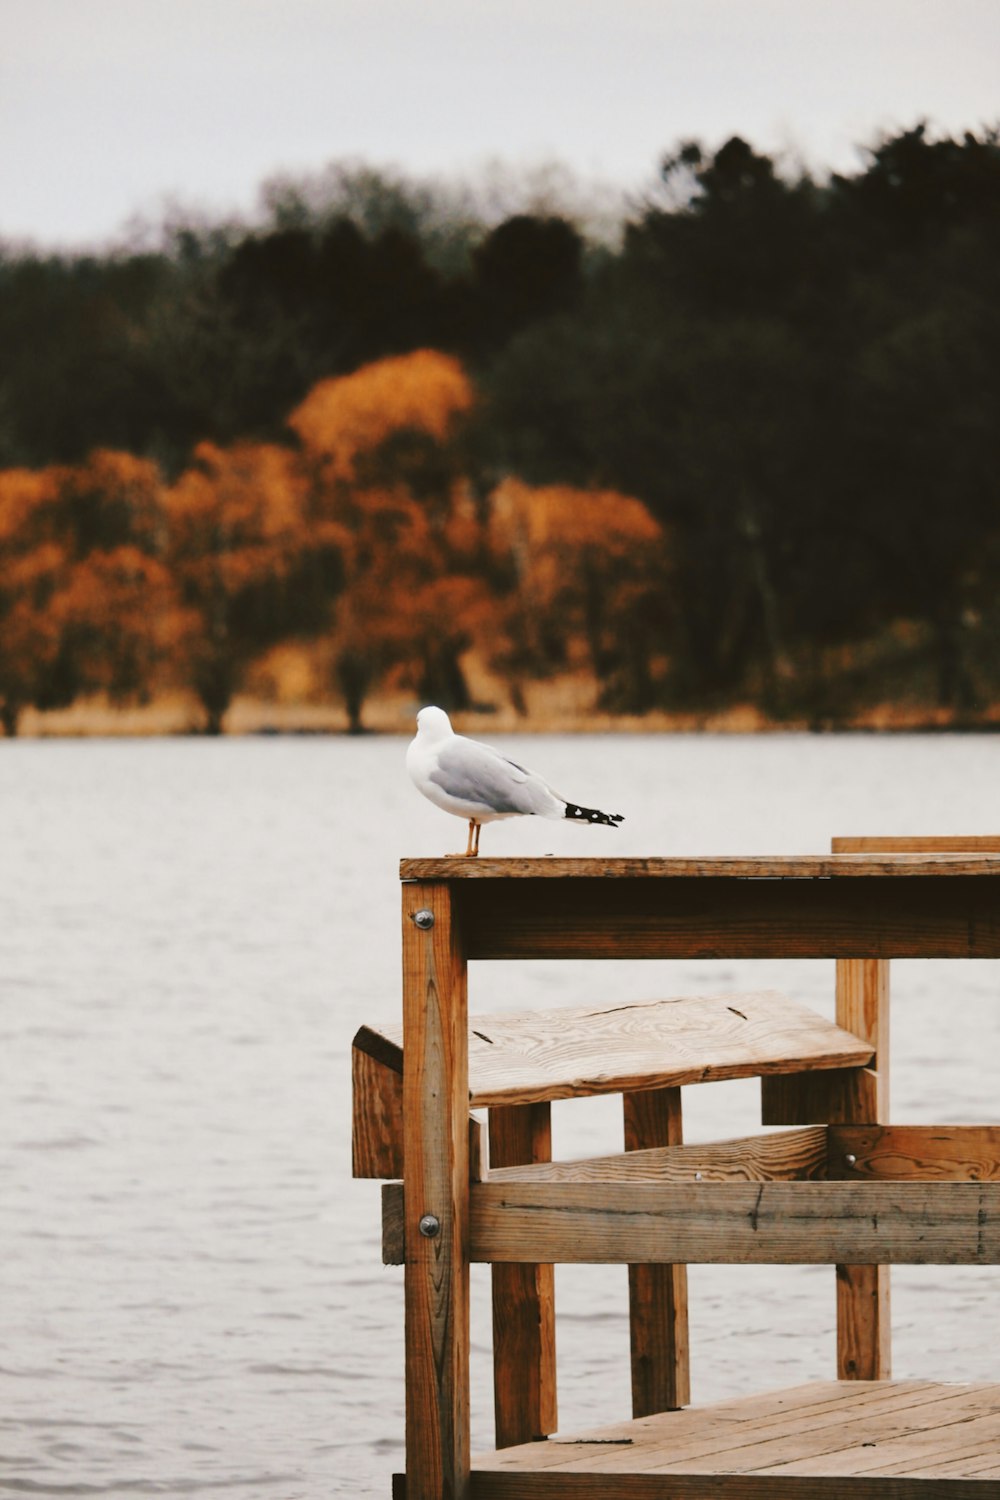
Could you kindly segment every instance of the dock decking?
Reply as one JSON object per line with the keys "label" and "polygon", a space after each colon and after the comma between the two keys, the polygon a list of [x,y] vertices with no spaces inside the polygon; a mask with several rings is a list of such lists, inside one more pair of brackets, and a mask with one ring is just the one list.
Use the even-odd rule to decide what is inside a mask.
{"label": "dock decking", "polygon": [[648,1417],[592,1431],[501,1450],[472,1460],[471,1500],[609,1500],[815,1500],[931,1500],[1000,1495],[1000,1384],[948,1384],[912,1381],[862,1382],[822,1382]]}
{"label": "dock decking", "polygon": [[[919,1127],[888,1124],[889,966],[895,957],[1000,958],[1000,839],[836,840],[832,856],[715,859],[531,860],[455,859],[402,861],[403,1028],[361,1028],[354,1045],[355,1174],[384,1178],[384,1259],[405,1264],[407,1471],[394,1488],[408,1500],[876,1500],[1000,1500],[1000,1383],[965,1385],[890,1380],[889,1267],[892,1263],[1000,1264],[1000,1126]],[[686,1262],[835,1265],[838,1379],[707,1406],[689,1405]],[[836,1025],[773,992],[641,1002],[613,996],[605,1008],[468,1019],[469,961],[550,958],[835,958]],[[628,1265],[633,1421],[576,1436],[558,1434],[553,1265],[574,1260]],[[692,1147],[682,1144],[681,1085],[759,1075],[763,1122],[787,1131]],[[497,1452],[472,1458],[469,1451],[469,1269],[472,1259],[492,1264]],[[623,1096],[624,1152],[583,1162],[551,1162],[550,1102],[580,1094],[615,1091]],[[468,1115],[473,1103],[488,1108],[489,1162],[482,1127]],[[949,1003],[941,1044],[957,1019]]]}

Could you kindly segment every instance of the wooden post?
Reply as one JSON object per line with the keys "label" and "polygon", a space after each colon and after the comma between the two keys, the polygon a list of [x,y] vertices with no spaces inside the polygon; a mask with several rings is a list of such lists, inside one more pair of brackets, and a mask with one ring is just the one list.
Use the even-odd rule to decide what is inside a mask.
{"label": "wooden post", "polygon": [[[837,1307],[837,1378],[865,1380],[888,1379],[891,1373],[891,1345],[889,1267],[877,1265],[838,1265],[836,1269]],[[873,1046],[875,1053],[868,1074],[874,1084],[866,1106],[854,1111],[848,1123],[871,1124],[887,1122],[889,1106],[889,961],[874,959],[840,959],[836,965],[836,1023]]]}
{"label": "wooden post", "polygon": [[404,1071],[403,1100],[405,1167],[405,1344],[407,1500],[466,1500],[469,1484],[469,1207],[467,967],[454,917],[451,892],[446,883],[417,882],[403,885],[402,910]]}
{"label": "wooden post", "polygon": [[[553,1264],[496,1264],[492,1269],[494,1386],[496,1443],[498,1449],[542,1438],[557,1430],[554,1282]],[[549,1102],[489,1109],[489,1156],[491,1169],[551,1161],[551,1122]]]}
{"label": "wooden post", "polygon": [[[690,1402],[687,1270],[685,1265],[629,1265],[630,1340],[633,1417],[640,1417],[685,1406]],[[681,1087],[623,1093],[625,1150],[629,1151],[683,1144]]]}

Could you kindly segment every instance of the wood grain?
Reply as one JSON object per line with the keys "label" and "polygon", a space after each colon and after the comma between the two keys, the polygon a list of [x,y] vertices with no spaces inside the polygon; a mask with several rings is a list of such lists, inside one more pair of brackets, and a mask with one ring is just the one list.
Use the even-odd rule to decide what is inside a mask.
{"label": "wood grain", "polygon": [[951,836],[914,836],[834,837],[831,842],[832,853],[898,854],[1000,854],[1000,837],[989,835],[955,835]]}
{"label": "wood grain", "polygon": [[[855,874],[850,878],[738,878],[711,871],[668,879],[647,875],[630,878],[511,878],[451,880],[465,931],[467,957],[474,959],[557,958],[763,958],[768,957],[865,958],[922,957],[1000,957],[1000,858],[938,855],[928,869],[926,859],[884,856],[893,870]],[[844,862],[865,857],[844,855]]]}
{"label": "wood grain", "polygon": [[609,1181],[658,1183],[794,1181],[826,1176],[829,1133],[821,1126],[732,1139],[727,1141],[638,1150],[603,1157],[538,1164],[532,1168],[490,1169],[489,1180],[497,1184],[505,1182]]}
{"label": "wood grain", "polygon": [[470,1256],[476,1261],[521,1260],[585,1263],[685,1262],[689,1263],[996,1264],[1000,1258],[1000,1184],[837,1182],[654,1185],[641,1183],[515,1183],[508,1178],[502,1184],[491,1181],[472,1187]]}
{"label": "wood grain", "polygon": [[[494,1393],[496,1445],[500,1448],[538,1439],[556,1430],[557,1422],[554,1265],[523,1263],[492,1266]],[[548,1162],[551,1158],[551,1122],[548,1102],[490,1109],[489,1117],[489,1165],[516,1166]]]}
{"label": "wood grain", "polygon": [[843,1123],[862,1118],[871,1118],[877,1109],[879,1082],[875,1071],[864,1067],[854,1067],[824,1072],[811,1072],[761,1077],[761,1119],[765,1125],[790,1125],[828,1122]]}
{"label": "wood grain", "polygon": [[[448,887],[410,885],[403,887],[402,916],[404,1048],[403,1103],[406,1176],[405,1205],[405,1363],[407,1500],[465,1500],[469,1469],[469,1324],[468,1205],[469,1183],[467,1021],[466,971]],[[418,1226],[423,1215],[435,1215],[440,1229],[432,1238],[420,1234]],[[433,925],[424,931],[415,925],[412,915],[422,907],[433,915]]]}
{"label": "wood grain", "polygon": [[1000,1126],[948,1126],[879,1125],[875,1126],[835,1126],[829,1132],[829,1177],[841,1179],[1000,1182]]}
{"label": "wood grain", "polygon": [[1000,1386],[881,1381],[820,1383],[604,1427],[595,1431],[474,1459],[471,1494],[481,1500],[548,1500],[632,1497],[661,1500],[813,1500],[986,1500],[997,1493],[990,1479],[1000,1468]]}
{"label": "wood grain", "polygon": [[402,1100],[402,1074],[385,1067],[366,1052],[352,1047],[352,1171],[355,1178],[399,1178],[403,1176]]}
{"label": "wood grain", "polygon": [[[684,1406],[690,1402],[689,1339],[687,1270],[683,1264],[649,1265],[629,1265],[630,1355],[633,1417],[639,1417]],[[626,1153],[682,1146],[683,1136],[681,1091],[679,1087],[623,1093],[624,1142]]]}
{"label": "wood grain", "polygon": [[[959,874],[1000,874],[1000,842],[996,851],[969,849],[964,839],[957,850],[926,853],[926,840],[915,841],[917,848],[910,852],[896,852],[899,841],[891,840],[891,848],[849,855],[841,853],[811,855],[618,858],[559,858],[551,857],[505,858],[482,857],[404,858],[400,861],[400,880],[434,881],[451,879],[477,883],[513,879],[598,879],[604,882],[617,880],[732,877],[752,879],[806,879],[842,877],[954,875]],[[878,839],[858,841],[878,845]]]}
{"label": "wood grain", "polygon": [[[776,991],[741,992],[505,1014],[473,1016],[469,1024],[469,1097],[473,1107],[505,1105],[722,1080],[809,1068],[823,1070],[868,1062],[872,1049],[805,1006]],[[377,1033],[368,1028],[365,1043],[402,1066],[401,1030],[385,1025]]]}

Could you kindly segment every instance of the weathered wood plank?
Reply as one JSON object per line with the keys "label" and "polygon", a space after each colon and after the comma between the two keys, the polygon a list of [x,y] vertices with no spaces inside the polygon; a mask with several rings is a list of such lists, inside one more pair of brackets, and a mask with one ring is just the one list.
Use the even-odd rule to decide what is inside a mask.
{"label": "weathered wood plank", "polygon": [[[467,1260],[469,1171],[466,965],[455,924],[451,895],[447,887],[407,885],[402,894],[403,996],[405,1070],[402,1078],[406,1167],[405,1220],[405,1363],[407,1500],[464,1500],[469,1487],[469,1269]],[[421,1234],[419,1226],[424,1215],[433,1215],[439,1227],[432,1236]],[[412,918],[421,908],[430,914],[432,925],[418,927]]]}
{"label": "weathered wood plank", "polygon": [[[496,1448],[532,1441],[555,1431],[558,1425],[555,1344],[554,1265],[522,1263],[492,1266],[494,1388]],[[489,1158],[491,1167],[543,1163],[551,1160],[551,1124],[549,1103],[539,1103],[489,1110]]]}
{"label": "weathered wood plank", "polygon": [[[890,967],[887,961],[875,959],[840,959],[836,966],[836,1021],[875,1048],[872,1063],[864,1072],[867,1088],[847,1095],[826,1118],[871,1124],[888,1120],[889,1108]],[[886,1380],[891,1374],[891,1304],[889,1267],[880,1265],[836,1266],[837,1372],[840,1379]]]}
{"label": "weathered wood plank", "polygon": [[988,1461],[976,1455],[1000,1432],[1000,1385],[952,1386],[921,1382],[846,1382],[831,1388],[827,1383],[680,1411],[474,1459],[471,1492],[488,1500],[563,1497],[648,1497],[702,1500],[718,1495],[734,1500],[766,1500],[767,1496],[799,1500],[818,1495],[823,1500],[934,1500],[935,1496],[985,1499],[991,1490],[974,1476],[985,1475]]}
{"label": "weathered wood plank", "polygon": [[652,1185],[643,1183],[516,1183],[507,1178],[503,1183],[488,1182],[472,1187],[470,1252],[473,1260],[526,1260],[562,1263],[826,1263],[997,1264],[1000,1257],[1000,1184],[841,1182]]}
{"label": "weathered wood plank", "polygon": [[[473,1016],[469,1026],[469,1082],[472,1107],[515,1104],[779,1073],[805,1068],[823,1070],[867,1063],[872,1048],[802,1004],[774,990],[710,995],[667,997],[650,1001]],[[388,1024],[375,1033],[382,1056],[395,1056],[402,1069],[402,1038],[399,1028]]]}
{"label": "weathered wood plank", "polygon": [[402,1078],[400,1073],[388,1068],[355,1046],[352,1050],[352,1171],[355,1178],[397,1178],[403,1176],[402,1101]]}
{"label": "weathered wood plank", "polygon": [[838,1125],[830,1128],[828,1175],[833,1179],[857,1179],[988,1182],[1000,1181],[1000,1126],[984,1125],[915,1126],[911,1125]]}
{"label": "weathered wood plank", "polygon": [[[640,1421],[624,1421],[575,1435],[562,1435],[534,1447],[478,1455],[473,1461],[477,1469],[505,1471],[556,1469],[564,1472],[587,1467],[605,1467],[616,1459],[628,1461],[627,1447],[634,1447],[644,1467],[654,1468],[684,1457],[740,1445],[743,1433],[751,1431],[765,1440],[776,1434],[811,1431],[834,1423],[854,1432],[864,1425],[866,1413],[907,1408],[916,1427],[922,1425],[919,1406],[933,1407],[942,1393],[942,1386],[925,1380],[881,1382],[811,1382],[797,1387],[769,1390],[708,1405],[688,1407],[681,1413],[662,1414]],[[961,1386],[970,1393],[996,1386]]]}
{"label": "weathered wood plank", "polygon": [[761,1119],[765,1125],[801,1125],[827,1122],[846,1122],[872,1116],[878,1107],[879,1079],[873,1070],[862,1066],[822,1072],[761,1076]]}
{"label": "weathered wood plank", "polygon": [[498,1184],[509,1178],[514,1181],[575,1181],[718,1182],[794,1181],[827,1176],[828,1134],[825,1127],[811,1127],[716,1142],[639,1150],[602,1157],[539,1164],[531,1169],[490,1169],[490,1180]]}
{"label": "weathered wood plank", "polygon": [[869,854],[1000,854],[1000,837],[991,835],[957,835],[951,836],[908,837],[904,836],[837,837],[831,840],[832,853]]}
{"label": "weathered wood plank", "polygon": [[840,877],[855,878],[875,875],[910,876],[1000,873],[1000,859],[994,858],[992,849],[978,852],[963,847],[955,851],[926,852],[926,841],[921,839],[913,852],[895,852],[896,841],[887,841],[893,848],[848,856],[838,852],[827,855],[783,855],[631,858],[479,857],[403,858],[400,862],[400,879],[423,881],[455,880],[494,883],[501,879],[599,879],[603,882],[619,880],[697,878],[725,876],[754,879],[804,879]]}
{"label": "weathered wood plank", "polygon": [[608,880],[579,877],[560,880],[539,878],[451,881],[462,918],[468,958],[501,960],[519,958],[610,958],[915,957],[1000,957],[1000,859],[981,858],[974,873],[871,874],[851,878],[747,879],[712,874],[664,879],[649,876]]}
{"label": "weathered wood plank", "polygon": [[995,1492],[983,1478],[949,1478],[894,1476],[788,1476],[740,1474],[688,1475],[649,1473],[607,1474],[579,1472],[570,1474],[548,1472],[512,1475],[490,1471],[473,1473],[469,1500],[995,1500]]}
{"label": "weathered wood plank", "polygon": [[[630,1352],[633,1417],[684,1407],[690,1402],[689,1343],[687,1272],[685,1265],[634,1265],[629,1265]],[[624,1146],[627,1153],[684,1144],[680,1087],[623,1093]]]}

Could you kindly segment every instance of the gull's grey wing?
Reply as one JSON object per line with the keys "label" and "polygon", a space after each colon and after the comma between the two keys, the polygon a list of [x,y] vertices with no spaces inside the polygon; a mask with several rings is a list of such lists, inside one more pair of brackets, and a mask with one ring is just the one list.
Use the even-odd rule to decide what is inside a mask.
{"label": "gull's grey wing", "polygon": [[496,813],[550,816],[561,815],[563,804],[540,777],[504,757],[497,751],[479,742],[457,736],[440,751],[437,767],[429,778],[452,796],[482,805]]}

